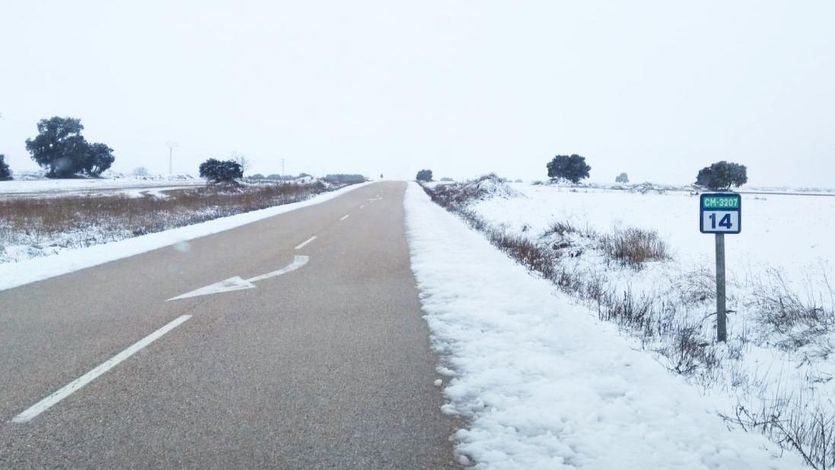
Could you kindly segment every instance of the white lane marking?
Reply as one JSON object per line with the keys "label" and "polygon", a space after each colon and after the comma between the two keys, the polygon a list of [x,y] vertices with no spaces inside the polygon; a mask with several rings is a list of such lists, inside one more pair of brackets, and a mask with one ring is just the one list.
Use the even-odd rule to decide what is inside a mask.
{"label": "white lane marking", "polygon": [[365,205],[363,205],[365,204],[361,205],[360,204],[359,209],[364,209]]}
{"label": "white lane marking", "polygon": [[313,241],[317,239],[317,236],[313,235],[315,236],[310,237],[309,239],[298,245],[293,249],[298,250],[302,248]]}
{"label": "white lane marking", "polygon": [[338,220],[342,221],[346,220],[349,216],[349,214],[347,214],[343,216]]}
{"label": "white lane marking", "polygon": [[300,268],[305,265],[309,261],[309,257],[301,255],[296,255],[293,262],[281,269],[275,271],[251,278],[247,280],[252,283],[278,276],[294,271]]}
{"label": "white lane marking", "polygon": [[26,423],[81,388],[131,356],[189,319],[192,315],[182,315],[129,347],[60,389],[45,398],[13,418],[11,421],[15,423]]}
{"label": "white lane marking", "polygon": [[239,275],[204,287],[202,287],[194,290],[166,300],[166,302],[200,296],[256,288],[257,287],[248,280],[242,279]]}
{"label": "white lane marking", "polygon": [[309,256],[296,255],[293,262],[281,269],[248,279],[242,279],[239,275],[186,293],[169,299],[166,302],[176,300],[206,295],[256,288],[254,282],[256,282],[288,273],[298,269],[305,265],[309,260]]}

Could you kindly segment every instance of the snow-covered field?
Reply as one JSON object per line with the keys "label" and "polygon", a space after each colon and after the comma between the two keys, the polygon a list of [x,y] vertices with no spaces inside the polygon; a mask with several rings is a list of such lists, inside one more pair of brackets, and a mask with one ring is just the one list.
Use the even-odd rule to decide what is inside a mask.
{"label": "snow-covered field", "polygon": [[167,178],[143,178],[139,177],[107,178],[49,179],[44,178],[0,181],[0,198],[19,197],[56,197],[72,195],[127,195],[133,197],[138,197],[145,194],[158,195],[161,191],[205,185],[204,180],[186,176]]}
{"label": "snow-covered field", "polygon": [[[506,183],[515,197],[495,197],[480,201],[472,206],[477,213],[493,223],[507,227],[511,232],[522,233],[524,226],[527,233],[540,234],[556,221],[565,221],[579,227],[605,232],[632,226],[656,230],[669,245],[674,259],[684,265],[713,267],[715,237],[699,233],[698,196],[683,192],[647,193],[571,188],[555,186]],[[807,273],[824,271],[832,274],[835,260],[835,246],[832,235],[835,231],[835,197],[800,195],[742,195],[743,227],[741,235],[726,235],[726,258],[729,277],[763,269],[768,266],[779,269],[792,281],[805,282]]]}
{"label": "snow-covered field", "polygon": [[[742,202],[742,234],[725,236],[728,280],[729,343],[715,343],[714,237],[698,232],[698,196],[686,191],[637,191],[503,182],[493,177],[478,181],[449,186],[451,194],[469,188],[470,195],[453,203],[453,209],[479,228],[497,245],[523,240],[544,256],[550,272],[539,271],[596,317],[613,321],[631,344],[686,381],[716,405],[713,411],[728,417],[728,424],[766,433],[789,451],[802,451],[813,461],[835,464],[835,324],[835,291],[831,285],[835,248],[831,241],[835,220],[835,197],[787,194],[744,194]],[[633,227],[655,233],[666,247],[668,257],[634,266],[619,262],[604,250],[604,239]],[[435,186],[438,195],[445,187]]]}
{"label": "snow-covered field", "polygon": [[552,283],[534,276],[489,244],[482,235],[432,202],[416,184],[409,187],[405,202],[412,263],[435,347],[446,363],[438,371],[447,376],[445,412],[465,417],[465,426],[456,434],[461,461],[473,460],[479,468],[512,469],[648,469],[652,468],[737,469],[802,468],[802,460],[794,454],[780,455],[780,448],[758,434],[729,429],[715,411],[725,405],[721,397],[703,396],[682,377],[670,373],[651,355],[637,348],[611,324],[597,319],[595,314],[558,291]]}

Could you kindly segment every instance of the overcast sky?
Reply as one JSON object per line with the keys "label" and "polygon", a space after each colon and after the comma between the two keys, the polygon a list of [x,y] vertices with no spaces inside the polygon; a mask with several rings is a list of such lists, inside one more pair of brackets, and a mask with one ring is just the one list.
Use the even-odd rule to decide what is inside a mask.
{"label": "overcast sky", "polygon": [[115,149],[115,170],[127,172],[138,166],[167,173],[167,141],[176,141],[175,172],[195,172],[200,160],[240,152],[252,159],[254,172],[280,172],[283,157],[288,172],[353,172],[411,179],[419,168],[431,168],[437,176],[466,177],[492,171],[511,178],[545,178],[545,163],[555,154],[577,153],[587,157],[593,181],[610,181],[622,170],[634,181],[692,183],[698,169],[722,158],[748,165],[750,185],[835,186],[835,2],[829,1],[540,1],[292,1],[0,1],[0,149],[15,170],[34,169],[23,142],[35,134],[38,119],[55,115],[81,117],[88,140],[104,142]]}

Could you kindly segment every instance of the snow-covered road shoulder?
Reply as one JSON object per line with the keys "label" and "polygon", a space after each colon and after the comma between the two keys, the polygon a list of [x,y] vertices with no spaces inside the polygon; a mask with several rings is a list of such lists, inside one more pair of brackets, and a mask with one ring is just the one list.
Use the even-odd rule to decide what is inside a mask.
{"label": "snow-covered road shoulder", "polygon": [[545,280],[538,279],[491,246],[480,234],[469,229],[463,222],[433,203],[417,184],[410,184],[405,196],[406,220],[412,263],[434,346],[453,375],[444,391],[447,402],[444,411],[465,417],[465,428],[457,432],[457,451],[485,468],[559,469],[564,468],[610,469],[684,468],[691,469],[802,469],[803,463],[795,454],[778,457],[780,450],[761,435],[728,431],[709,401],[699,396],[698,391],[664,369],[647,353],[631,349],[612,325],[599,322],[590,312],[572,303]]}
{"label": "snow-covered road shoulder", "polygon": [[0,264],[0,290],[4,290],[124,258],[209,235],[232,229],[270,217],[325,202],[371,183],[361,183],[318,195],[306,200],[243,213],[178,228],[99,245],[70,250],[51,256],[36,258],[20,262]]}

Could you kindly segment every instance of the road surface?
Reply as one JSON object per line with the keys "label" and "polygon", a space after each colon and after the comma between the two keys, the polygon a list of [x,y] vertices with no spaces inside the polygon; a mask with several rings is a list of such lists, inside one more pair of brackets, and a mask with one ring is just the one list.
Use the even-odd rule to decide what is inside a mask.
{"label": "road surface", "polygon": [[[403,219],[404,183],[377,183],[355,190],[333,200],[211,236],[43,281],[0,292],[0,468],[82,467],[87,468],[446,468],[454,465],[450,439],[455,424],[439,412],[442,401],[429,340],[409,262]],[[231,284],[249,288],[169,300],[231,278]]]}

